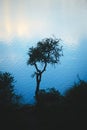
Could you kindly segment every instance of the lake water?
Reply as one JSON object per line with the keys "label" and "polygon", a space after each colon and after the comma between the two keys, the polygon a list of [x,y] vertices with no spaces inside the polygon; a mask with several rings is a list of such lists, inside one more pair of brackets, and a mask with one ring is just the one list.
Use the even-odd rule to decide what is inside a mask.
{"label": "lake water", "polygon": [[[79,75],[80,78],[86,80],[87,82],[87,39],[81,39],[79,43],[75,44],[63,44],[63,50],[64,56],[60,58],[60,64],[53,66],[48,65],[46,72],[45,71],[42,78],[41,87],[43,89],[54,87],[60,91],[63,95],[64,91],[73,85],[75,81],[78,81],[77,75]],[[35,84],[36,86],[35,78],[31,78],[32,73],[34,72],[34,68],[30,66],[26,66],[28,65],[26,63],[28,58],[27,54],[28,48],[31,46],[27,41],[26,44],[21,44],[25,41],[18,40],[17,38],[17,40],[13,40],[11,44],[5,44],[4,42],[0,42],[0,71],[6,72],[10,72],[15,79],[15,88],[16,92],[22,95],[23,95],[23,101],[26,102],[33,102],[33,98],[35,90]]]}

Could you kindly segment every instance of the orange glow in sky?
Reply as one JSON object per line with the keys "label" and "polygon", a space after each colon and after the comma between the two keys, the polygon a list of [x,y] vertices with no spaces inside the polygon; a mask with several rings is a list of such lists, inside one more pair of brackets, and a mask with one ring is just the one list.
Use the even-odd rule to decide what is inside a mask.
{"label": "orange glow in sky", "polygon": [[67,42],[77,42],[77,41],[81,35],[87,35],[87,2],[84,0],[41,0],[0,0],[0,40],[6,40],[11,39],[14,37],[27,38],[44,37],[49,36],[54,34],[54,35],[59,37],[63,39]]}

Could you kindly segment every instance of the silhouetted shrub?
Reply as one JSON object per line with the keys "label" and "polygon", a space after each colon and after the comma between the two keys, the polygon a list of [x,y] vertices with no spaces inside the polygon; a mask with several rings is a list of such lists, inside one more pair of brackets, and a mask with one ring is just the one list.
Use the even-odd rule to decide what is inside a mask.
{"label": "silhouetted shrub", "polygon": [[73,87],[68,90],[67,90],[65,95],[68,103],[73,105],[74,107],[74,105],[79,107],[80,106],[85,106],[83,105],[87,106],[87,82],[86,82],[82,80],[80,80],[79,83],[75,83]]}
{"label": "silhouetted shrub", "polygon": [[37,100],[37,104],[42,105],[46,105],[46,106],[58,104],[57,105],[60,103],[62,95],[61,97],[61,95],[59,91],[54,88],[50,88],[45,90],[44,89],[40,90],[38,94]]}
{"label": "silhouetted shrub", "polygon": [[0,72],[0,104],[1,106],[5,106],[6,107],[7,106],[18,105],[20,97],[20,95],[19,97],[16,93],[15,95],[14,88],[14,84],[13,86],[14,81],[14,77],[12,77],[10,73],[5,72],[5,73]]}

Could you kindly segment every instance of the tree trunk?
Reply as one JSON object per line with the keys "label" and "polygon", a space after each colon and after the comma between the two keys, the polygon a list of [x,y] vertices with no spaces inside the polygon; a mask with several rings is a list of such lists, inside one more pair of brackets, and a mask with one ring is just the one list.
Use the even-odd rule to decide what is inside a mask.
{"label": "tree trunk", "polygon": [[36,87],[35,96],[36,100],[37,100],[40,86],[40,84],[43,72],[46,70],[47,65],[46,61],[45,64],[42,70],[42,71],[38,69],[38,67],[36,63],[34,65],[36,69],[36,73],[35,71],[36,77],[36,85],[37,83]]}
{"label": "tree trunk", "polygon": [[36,73],[36,85],[37,83],[36,87],[35,96],[37,98],[39,91],[41,79],[41,75],[42,77],[41,73]]}

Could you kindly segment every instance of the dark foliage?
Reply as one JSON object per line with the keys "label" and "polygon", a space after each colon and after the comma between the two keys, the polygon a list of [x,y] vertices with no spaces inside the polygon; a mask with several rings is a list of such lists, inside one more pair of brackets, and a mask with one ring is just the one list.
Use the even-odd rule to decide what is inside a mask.
{"label": "dark foliage", "polygon": [[19,104],[19,100],[21,96],[18,96],[16,93],[15,95],[14,87],[13,82],[14,84],[14,77],[12,77],[10,73],[5,72],[5,73],[0,72],[0,104],[2,108],[3,106],[6,107],[14,105],[18,105]]}
{"label": "dark foliage", "polygon": [[87,107],[87,82],[86,82],[82,80],[80,80],[79,83],[75,83],[73,87],[72,87],[68,90],[67,90],[65,95],[68,103],[76,107]]}
{"label": "dark foliage", "polygon": [[14,78],[10,75],[12,74],[8,73],[4,72],[6,73],[0,73],[0,124],[0,129],[5,130],[5,129],[14,130],[58,130],[58,129],[61,130],[68,129],[66,130],[81,129],[87,129],[87,105],[87,82],[80,80],[79,83],[75,83],[71,88],[66,91],[65,96],[62,96],[59,91],[54,88],[52,88],[44,90],[40,90],[38,94],[37,100],[37,104],[32,106],[28,105],[24,105],[23,107],[19,107],[19,109],[14,109],[17,102],[17,96],[14,91]]}
{"label": "dark foliage", "polygon": [[38,42],[36,47],[33,47],[29,48],[29,50],[28,54],[29,58],[27,64],[34,65],[35,65],[35,63],[39,62],[44,64],[45,63],[49,63],[54,64],[59,62],[60,55],[61,57],[62,55],[62,46],[60,46],[60,39],[50,38],[45,38],[47,39],[43,39],[43,40]]}
{"label": "dark foliage", "polygon": [[50,88],[50,89],[43,90],[45,89],[43,89],[39,91],[37,98],[37,105],[42,106],[40,105],[45,106],[50,106],[56,104],[54,105],[58,105],[61,101],[62,96],[59,91],[54,88]]}

